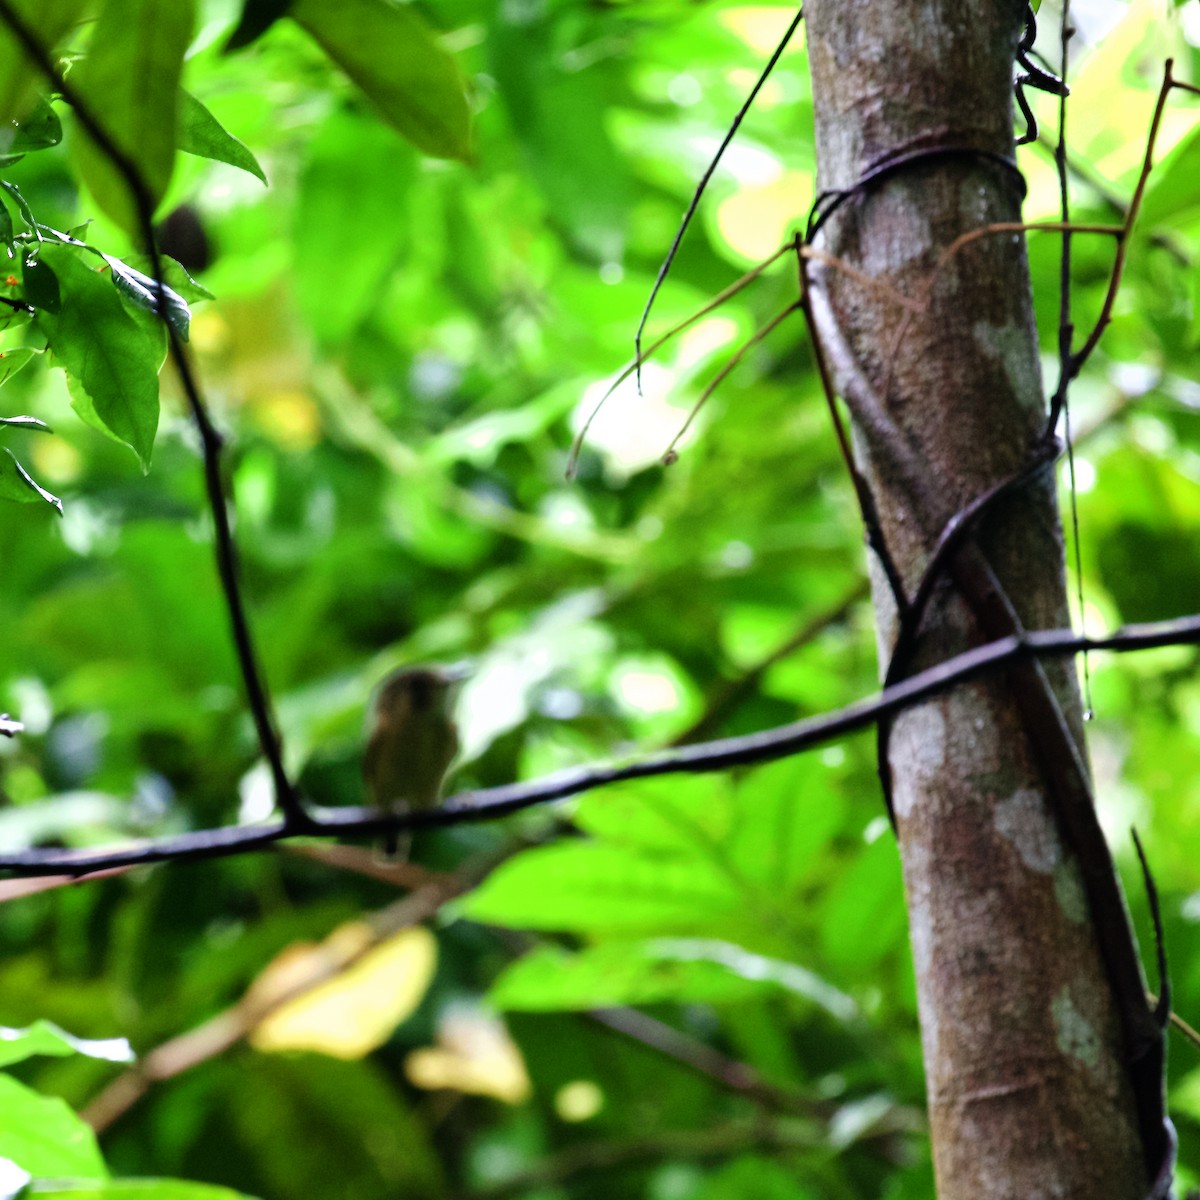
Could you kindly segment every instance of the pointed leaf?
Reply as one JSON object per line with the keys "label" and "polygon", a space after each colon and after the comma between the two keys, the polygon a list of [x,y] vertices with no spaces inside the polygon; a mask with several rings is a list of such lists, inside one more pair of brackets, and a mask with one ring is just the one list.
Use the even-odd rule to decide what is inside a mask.
{"label": "pointed leaf", "polygon": [[424,152],[437,157],[466,160],[469,154],[469,111],[463,84],[453,59],[444,51],[412,8],[383,0],[341,0],[336,5],[320,0],[297,0],[289,13],[365,93],[392,127]]}
{"label": "pointed leaf", "polygon": [[228,164],[248,172],[267,184],[266,176],[253,154],[241,141],[228,132],[202,102],[181,87],[179,96],[177,147],[184,152]]}

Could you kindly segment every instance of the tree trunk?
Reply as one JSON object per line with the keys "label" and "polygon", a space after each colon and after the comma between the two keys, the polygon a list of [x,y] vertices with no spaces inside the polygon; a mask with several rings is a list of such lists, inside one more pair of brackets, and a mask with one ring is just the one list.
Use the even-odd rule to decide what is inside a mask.
{"label": "tree trunk", "polygon": [[[1096,912],[1105,866],[1090,877],[1064,808],[1063,790],[1088,796],[1081,713],[1072,664],[1015,668],[916,707],[894,721],[889,757],[917,980],[935,1171],[941,1200],[1145,1197],[1152,1173],[1142,1101],[1130,1079],[1130,1032]],[[1043,440],[1045,411],[1023,235],[993,233],[960,248],[928,282],[942,252],[969,229],[1020,219],[1021,180],[1011,165],[1013,60],[1023,12],[1019,0],[808,0],[806,11],[822,189],[855,189],[823,226],[815,244],[894,290],[874,289],[834,265],[813,270],[819,330],[853,419],[858,462],[875,499],[883,539],[911,601],[941,531],[961,508],[1028,464]],[[991,505],[934,590],[908,667],[919,669],[1012,629],[1061,627],[1069,623],[1052,466]],[[901,627],[892,589],[876,557],[872,566],[881,658],[886,664]],[[1115,918],[1125,920],[1114,880]],[[906,311],[894,293],[919,301]]]}

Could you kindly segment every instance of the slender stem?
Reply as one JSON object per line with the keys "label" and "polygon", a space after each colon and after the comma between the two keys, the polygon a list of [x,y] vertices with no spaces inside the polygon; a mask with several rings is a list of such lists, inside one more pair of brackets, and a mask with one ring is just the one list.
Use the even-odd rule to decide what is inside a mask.
{"label": "slender stem", "polygon": [[223,440],[212,422],[177,330],[169,320],[162,259],[154,232],[154,203],[135,161],[118,145],[56,65],[53,58],[7,0],[0,0],[0,18],[75,113],[78,121],[125,182],[134,203],[140,234],[151,260],[157,313],[166,330],[169,349],[201,440],[206,491],[214,523],[214,546],[218,569],[243,682],[262,753],[270,766],[277,802],[290,832],[300,833],[310,827],[310,819],[283,766],[281,741],[273,722],[268,691],[260,669],[239,584],[238,558],[230,520],[230,502],[225,495],[220,458]]}

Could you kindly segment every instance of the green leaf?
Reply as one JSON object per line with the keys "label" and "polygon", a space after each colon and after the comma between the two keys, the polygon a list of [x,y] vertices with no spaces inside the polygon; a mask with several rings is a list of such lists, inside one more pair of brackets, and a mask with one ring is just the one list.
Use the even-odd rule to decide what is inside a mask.
{"label": "green leaf", "polygon": [[227,54],[249,45],[264,33],[281,17],[287,14],[294,0],[244,0],[242,11],[237,25],[223,46],[222,53]]}
{"label": "green leaf", "polygon": [[[42,352],[29,346],[0,351],[0,387],[5,383],[33,358]],[[11,418],[0,418],[0,425],[12,425],[49,431],[49,427],[32,417],[20,416]]]}
{"label": "green leaf", "polygon": [[60,516],[62,512],[62,504],[59,499],[38,485],[7,448],[0,448],[0,498],[20,502],[35,502],[40,499],[58,510]]}
{"label": "green leaf", "polygon": [[65,1056],[77,1054],[112,1062],[132,1062],[134,1057],[127,1041],[123,1038],[98,1040],[77,1038],[48,1021],[40,1020],[23,1029],[0,1027],[0,1066],[6,1066],[36,1055]]}
{"label": "green leaf", "polygon": [[625,848],[603,844],[571,843],[527,851],[492,874],[462,905],[463,913],[473,919],[531,929],[606,933],[615,930],[694,931],[739,917],[744,897],[728,878],[705,860],[631,855]]}
{"label": "green leaf", "polygon": [[60,1200],[254,1200],[244,1193],[216,1185],[164,1178],[141,1178],[128,1180],[116,1180],[88,1185],[73,1183],[37,1182],[29,1189],[30,1195],[47,1195],[56,1197]]}
{"label": "green leaf", "polygon": [[225,163],[246,171],[267,184],[266,176],[253,154],[241,141],[229,133],[202,102],[181,87],[179,94],[177,148],[187,153]]}
{"label": "green leaf", "polygon": [[534,1011],[568,1010],[581,1011],[599,1007],[669,1002],[690,1003],[735,1003],[782,991],[818,1005],[839,1020],[851,1021],[859,1014],[853,1000],[804,967],[755,954],[729,942],[698,938],[656,939],[633,942],[608,942],[573,954],[554,946],[542,946],[520,959],[499,977],[488,997],[500,1009]]}
{"label": "green leaf", "polygon": [[[85,59],[72,72],[71,81],[81,100],[119,150],[136,168],[148,206],[155,207],[166,191],[174,166],[180,74],[194,24],[194,0],[108,0],[96,23]],[[102,210],[134,235],[140,228],[137,204],[127,181],[101,148],[80,128],[72,148],[78,171]]]}
{"label": "green leaf", "polygon": [[60,1098],[43,1096],[8,1076],[0,1073],[0,1158],[7,1158],[36,1177],[50,1177],[104,1180],[108,1173],[91,1128]]}
{"label": "green leaf", "polygon": [[[158,317],[158,288],[154,278],[135,269],[115,257],[106,254],[102,256],[111,269],[114,284],[119,295],[139,309]],[[191,313],[184,299],[164,283],[163,290],[167,319],[183,341],[187,342]]]}
{"label": "green leaf", "polygon": [[424,152],[437,157],[465,160],[469,157],[469,110],[463,84],[454,60],[440,46],[413,9],[384,0],[342,0],[334,5],[321,0],[297,0],[289,13],[364,92],[394,129]]}
{"label": "green leaf", "polygon": [[74,248],[45,246],[42,256],[51,256],[62,290],[62,306],[59,315],[40,311],[36,320],[59,364],[66,370],[75,408],[84,420],[131,447],[148,470],[159,415],[158,374],[165,353],[165,334],[160,324],[136,321],[124,308],[115,290],[101,275],[87,267]]}
{"label": "green leaf", "polygon": [[[23,119],[38,102],[37,89],[46,83],[42,74],[4,23],[0,21],[0,128],[6,128],[11,121]],[[35,35],[42,46],[50,52],[79,18],[90,0],[9,0],[11,10]]]}
{"label": "green leaf", "polygon": [[18,121],[14,119],[9,129],[0,134],[0,154],[10,156],[10,162],[26,153],[57,145],[62,139],[62,126],[57,114],[46,100],[39,95],[32,110]]}

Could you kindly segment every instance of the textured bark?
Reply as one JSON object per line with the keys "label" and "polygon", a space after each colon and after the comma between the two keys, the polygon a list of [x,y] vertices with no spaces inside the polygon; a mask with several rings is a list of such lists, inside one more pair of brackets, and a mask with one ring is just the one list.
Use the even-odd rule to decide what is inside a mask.
{"label": "textured bark", "polygon": [[[1064,844],[1045,776],[1007,676],[997,676],[917,707],[897,719],[889,745],[917,981],[938,1194],[944,1200],[1141,1199],[1148,1186],[1119,1021],[1076,862]],[[821,188],[848,188],[880,159],[920,147],[958,147],[955,153],[913,160],[848,200],[824,227],[817,244],[904,295],[921,298],[940,254],[962,233],[991,223],[1019,220],[1019,180],[995,156],[1012,156],[1012,63],[1023,10],[1017,0],[810,0],[806,7]],[[822,336],[854,418],[857,454],[878,505],[884,537],[911,597],[942,527],[961,507],[1026,464],[1046,422],[1024,242],[1020,235],[992,235],[969,244],[939,272],[925,310],[907,314],[894,298],[829,267],[819,273],[816,298]],[[989,509],[977,542],[1026,629],[1067,625],[1061,533],[1051,472]],[[984,639],[978,621],[951,581],[940,584],[924,622],[915,665],[929,665]],[[1083,743],[1078,692],[1070,664],[1046,669],[1081,752]],[[897,631],[896,613],[883,572],[873,570],[881,659],[886,662]]]}

